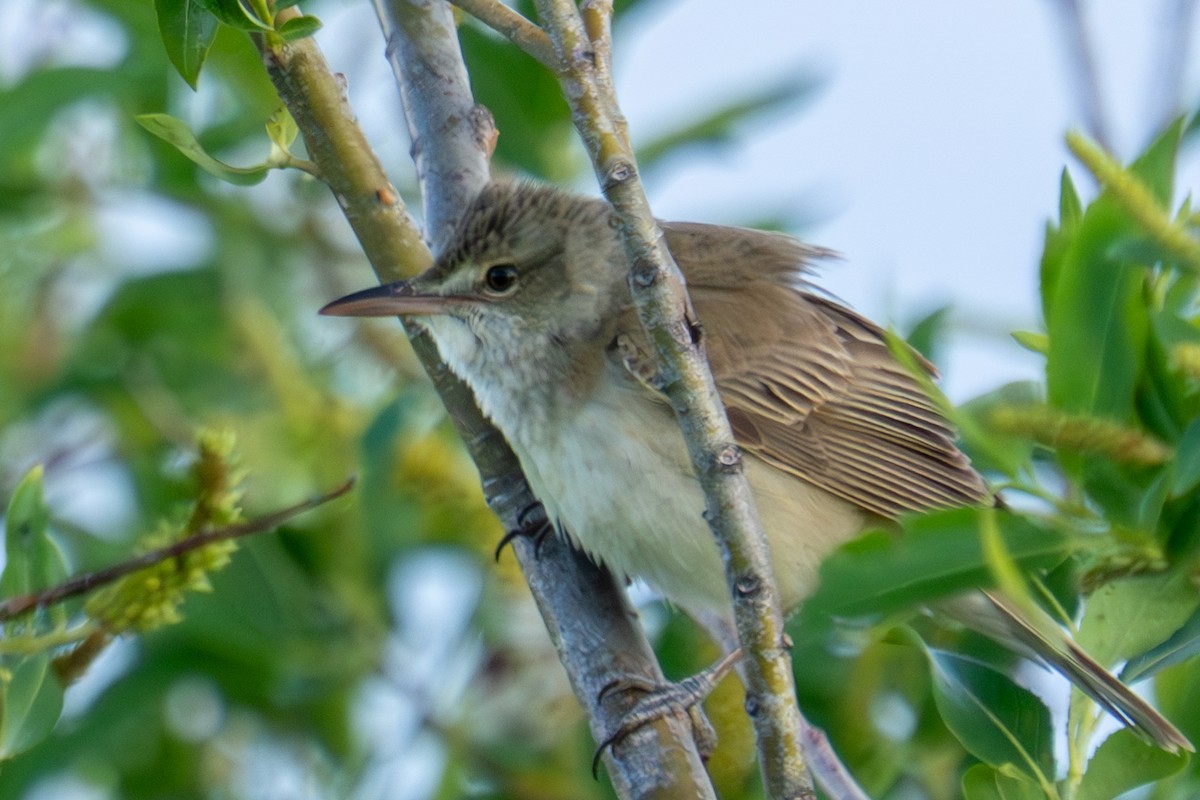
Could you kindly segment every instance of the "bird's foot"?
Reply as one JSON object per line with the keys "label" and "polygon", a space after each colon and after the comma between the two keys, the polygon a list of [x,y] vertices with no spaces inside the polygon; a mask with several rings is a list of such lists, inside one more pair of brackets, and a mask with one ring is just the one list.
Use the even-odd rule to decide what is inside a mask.
{"label": "bird's foot", "polygon": [[677,683],[653,683],[644,679],[630,677],[614,680],[600,690],[599,700],[616,691],[636,691],[643,694],[622,717],[618,726],[600,742],[595,752],[592,765],[593,777],[597,775],[600,759],[607,748],[614,747],[623,739],[640,728],[668,715],[686,712],[690,719],[695,740],[702,759],[706,760],[716,747],[716,733],[699,706],[742,655],[739,647],[708,668]]}
{"label": "bird's foot", "polygon": [[494,558],[498,562],[504,548],[514,540],[519,537],[527,538],[533,541],[535,557],[540,557],[541,548],[546,539],[553,531],[554,527],[547,515],[543,506],[540,502],[534,502],[522,509],[517,516],[517,527],[506,532],[497,545],[494,552]]}

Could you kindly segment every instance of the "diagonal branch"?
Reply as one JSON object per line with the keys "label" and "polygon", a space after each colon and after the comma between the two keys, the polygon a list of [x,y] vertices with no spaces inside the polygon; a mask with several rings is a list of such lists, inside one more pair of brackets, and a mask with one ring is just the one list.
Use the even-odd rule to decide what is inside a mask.
{"label": "diagonal branch", "polygon": [[[377,7],[409,112],[433,240],[444,236],[457,211],[486,178],[491,118],[472,104],[448,6],[444,0],[380,0]],[[261,37],[256,40],[275,86],[300,127],[311,156],[345,211],[381,282],[415,274],[429,265],[431,256],[345,104],[339,84],[311,38],[274,44]],[[619,694],[600,704],[599,690],[614,680],[631,674],[661,681],[661,673],[632,610],[611,577],[555,538],[546,542],[537,558],[531,543],[520,538],[513,544],[558,653],[587,712],[598,742],[615,726],[626,708]],[[536,503],[506,442],[480,413],[468,388],[439,361],[430,339],[410,330],[414,346],[479,469],[489,505],[509,530],[518,528],[522,512]],[[621,797],[645,796],[648,789],[663,797],[712,798],[712,790],[685,723],[669,718],[632,735],[637,746],[604,756],[614,783]],[[362,213],[384,203],[393,213]],[[297,11],[280,11],[279,23]],[[413,113],[418,106],[429,113]]]}
{"label": "diagonal branch", "polygon": [[695,471],[706,496],[706,515],[723,555],[741,645],[747,654],[747,706],[755,726],[760,762],[768,795],[781,798],[814,797],[812,783],[804,763],[801,737],[802,723],[797,706],[787,639],[771,572],[767,545],[744,470],[743,455],[736,444],[703,352],[699,328],[681,273],[667,249],[644,192],[608,66],[611,49],[611,0],[585,0],[582,10],[571,0],[536,0],[537,9],[563,64],[557,73],[606,197],[616,210],[630,263],[630,287],[640,319],[655,347],[660,374],[685,436]]}
{"label": "diagonal branch", "polygon": [[84,594],[128,575],[213,543],[270,531],[297,515],[313,509],[347,493],[354,486],[354,479],[350,478],[338,487],[322,495],[308,499],[260,518],[236,525],[201,531],[160,548],[142,554],[104,569],[78,575],[60,584],[34,593],[14,597],[0,603],[0,623],[36,608],[45,607]]}
{"label": "diagonal branch", "polygon": [[553,45],[544,31],[538,26],[510,7],[496,0],[450,0],[453,4],[505,37],[548,69],[553,70],[557,68],[557,60]]}

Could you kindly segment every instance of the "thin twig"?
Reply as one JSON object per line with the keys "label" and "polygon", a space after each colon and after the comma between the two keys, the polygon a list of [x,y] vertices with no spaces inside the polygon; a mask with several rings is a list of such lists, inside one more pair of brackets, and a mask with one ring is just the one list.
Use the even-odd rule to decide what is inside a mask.
{"label": "thin twig", "polygon": [[799,710],[796,703],[790,655],[769,561],[769,552],[745,473],[742,453],[736,444],[700,344],[700,330],[679,271],[665,245],[641,185],[626,126],[606,64],[611,10],[606,0],[587,3],[583,15],[572,0],[536,0],[539,15],[556,48],[561,65],[558,76],[604,192],[616,211],[631,266],[630,285],[637,313],[655,348],[659,371],[684,434],[695,471],[706,498],[705,516],[722,551],[741,645],[746,653],[747,707],[751,712],[767,795],[782,798],[815,797],[811,778],[804,764]]}
{"label": "thin twig", "polygon": [[37,592],[8,599],[0,604],[0,623],[36,608],[45,607],[113,582],[127,575],[213,543],[269,531],[296,516],[346,494],[354,485],[354,478],[350,478],[341,485],[329,492],[303,501],[281,510],[245,523],[203,531],[179,540],[169,545],[150,551],[107,568],[76,576],[60,584]]}
{"label": "thin twig", "polygon": [[496,0],[450,0],[453,4],[502,35],[523,51],[535,59],[548,69],[554,70],[558,67],[553,46],[549,38],[541,28],[510,7]]}
{"label": "thin twig", "polygon": [[1161,65],[1159,70],[1151,75],[1151,85],[1148,95],[1159,107],[1150,109],[1150,119],[1155,125],[1154,134],[1159,129],[1165,127],[1180,113],[1183,101],[1184,81],[1189,59],[1196,5],[1195,0],[1174,0],[1165,10],[1165,18],[1161,26],[1163,45],[1158,49],[1161,54]]}
{"label": "thin twig", "polygon": [[1083,13],[1078,0],[1052,0],[1060,9],[1064,36],[1069,49],[1082,112],[1084,119],[1084,126],[1091,136],[1110,151],[1112,146],[1097,65]]}

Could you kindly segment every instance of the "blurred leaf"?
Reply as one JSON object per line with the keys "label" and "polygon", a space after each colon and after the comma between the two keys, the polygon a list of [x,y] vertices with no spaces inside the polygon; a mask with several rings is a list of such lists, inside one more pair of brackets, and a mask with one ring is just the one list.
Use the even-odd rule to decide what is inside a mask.
{"label": "blurred leaf", "polygon": [[286,107],[281,105],[268,119],[266,126],[268,137],[272,143],[283,151],[287,151],[297,138],[298,134],[298,127],[294,119]]}
{"label": "blurred leaf", "polygon": [[36,744],[48,736],[58,720],[62,710],[63,690],[53,673],[50,654],[46,652],[21,660],[11,668],[11,676],[3,682],[0,724],[0,761],[6,760]]}
{"label": "blurred leaf", "polygon": [[756,117],[781,110],[785,107],[810,98],[819,84],[818,80],[806,73],[759,90],[756,94],[743,95],[730,102],[681,125],[668,133],[636,147],[637,161],[643,170],[652,168],[671,156],[688,147],[711,147],[728,144],[736,140],[739,126]]}
{"label": "blurred leaf", "polygon": [[1130,577],[1106,584],[1092,594],[1087,603],[1077,636],[1078,643],[1102,664],[1109,665],[1131,658],[1161,644],[1184,624],[1200,604],[1189,575],[1182,570],[1166,574]]}
{"label": "blurred leaf", "polygon": [[204,0],[155,0],[155,8],[162,40],[169,59],[179,73],[190,86],[195,90],[200,71],[215,37],[218,21],[208,9]]}
{"label": "blurred leaf", "polygon": [[1010,764],[1045,786],[1054,775],[1053,732],[1049,710],[1034,694],[1018,686],[998,671],[962,656],[932,649],[929,654],[934,668],[935,701],[946,723],[970,753],[997,769]]}
{"label": "blurred leaf", "polygon": [[1122,670],[1120,676],[1123,681],[1133,682],[1154,674],[1162,669],[1182,662],[1200,653],[1200,609],[1196,609],[1188,620],[1165,641],[1149,650],[1131,658]]}
{"label": "blurred leaf", "polygon": [[1043,317],[1049,317],[1053,299],[1056,295],[1057,282],[1070,247],[1082,218],[1079,198],[1068,171],[1064,168],[1060,178],[1060,219],[1056,222],[1047,222],[1045,231],[1043,252],[1040,263],[1039,275]]}
{"label": "blurred leaf", "polygon": [[1068,169],[1064,167],[1060,177],[1059,221],[1061,226],[1066,229],[1073,229],[1081,220],[1083,213],[1083,206]]}
{"label": "blurred leaf", "polygon": [[1033,331],[1014,331],[1011,335],[1014,340],[1021,346],[1028,351],[1043,355],[1047,354],[1049,347],[1049,341],[1048,337],[1045,333]]}
{"label": "blurred leaf", "polygon": [[1165,466],[1151,468],[1126,466],[1105,458],[1088,457],[1059,451],[1060,462],[1067,456],[1083,460],[1082,473],[1088,497],[1099,506],[1111,524],[1149,534],[1156,529],[1165,506],[1169,489],[1169,469]]}
{"label": "blurred leaf", "polygon": [[269,19],[260,16],[253,4],[239,0],[200,0],[213,15],[223,23],[239,30],[251,32],[270,30],[272,26]]}
{"label": "blurred leaf", "polygon": [[1190,493],[1200,484],[1200,419],[1194,419],[1184,432],[1176,448],[1176,457],[1174,461],[1172,473],[1171,494],[1176,497]]}
{"label": "blurred leaf", "polygon": [[[261,406],[268,391],[260,372],[247,367],[249,355],[222,308],[222,281],[213,269],[159,274],[123,283],[85,332],[72,357],[70,376],[71,388],[92,393],[105,403],[117,403],[132,390],[146,405],[143,412],[171,415],[201,409],[249,409]],[[192,429],[183,434],[190,438]]]}
{"label": "blurred leaf", "polygon": [[932,362],[936,361],[935,355],[949,325],[951,312],[950,306],[943,306],[932,311],[921,318],[913,325],[909,333],[905,338],[909,345],[924,357]]}
{"label": "blurred leaf", "polygon": [[10,88],[0,88],[0,141],[5,144],[0,150],[0,165],[8,162],[20,155],[28,156],[28,150],[37,144],[47,125],[59,111],[85,98],[98,99],[126,97],[132,93],[130,76],[119,72],[73,67],[37,71]]}
{"label": "blurred leaf", "polygon": [[479,30],[472,23],[459,27],[459,34],[476,101],[493,112],[499,133],[495,154],[496,161],[550,181],[564,181],[575,177],[586,165],[585,157],[575,136],[568,106],[553,75],[530,57],[509,44]]}
{"label": "blurred leaf", "polygon": [[964,800],[1045,800],[1046,794],[1038,785],[1021,775],[1006,774],[987,764],[975,764],[963,775],[962,786]]}
{"label": "blurred leaf", "polygon": [[316,16],[305,15],[287,20],[276,32],[286,41],[293,41],[312,36],[322,27],[322,23]]}
{"label": "blurred leaf", "polygon": [[185,156],[213,176],[235,185],[252,185],[262,182],[272,165],[266,163],[249,167],[237,167],[226,164],[214,158],[207,153],[184,122],[169,115],[156,113],[136,116],[137,122],[149,132],[174,146]]}
{"label": "blurred leaf", "polygon": [[1046,376],[1049,401],[1061,409],[1125,421],[1130,418],[1149,322],[1141,294],[1144,272],[1138,267],[1111,259],[1112,244],[1123,236],[1126,222],[1113,203],[1102,198],[1090,206],[1063,259],[1046,316],[1050,347],[1047,357]]}
{"label": "blurred leaf", "polygon": [[63,556],[48,532],[49,514],[43,498],[43,468],[39,465],[29,471],[14,490],[6,512],[5,549],[6,560],[3,572],[0,576],[0,596],[7,599],[27,594],[56,585],[67,578],[67,570]]}
{"label": "blurred leaf", "polygon": [[1164,209],[1168,208],[1172,200],[1175,172],[1175,165],[1183,128],[1183,119],[1179,118],[1166,128],[1150,146],[1129,167],[1130,171],[1142,181]]}
{"label": "blurred leaf", "polygon": [[1096,751],[1089,761],[1075,796],[1076,800],[1111,800],[1134,788],[1168,776],[1179,771],[1188,763],[1189,758],[1186,753],[1172,754],[1145,742],[1131,730],[1123,729],[1112,733]]}
{"label": "blurred leaf", "polygon": [[958,413],[974,421],[974,425],[963,428],[964,445],[977,469],[999,471],[1010,477],[1016,478],[1031,462],[1034,444],[1028,437],[1006,434],[991,427],[995,410],[1000,408],[1044,402],[1044,390],[1040,383],[1032,381],[1019,381],[1009,383],[973,399],[959,407]]}
{"label": "blurred leaf", "polygon": [[[991,584],[991,574],[980,544],[980,509],[962,508],[903,518],[903,536],[874,531],[840,548],[822,563],[818,591],[804,603],[800,617],[815,620],[889,613],[967,589]],[[1007,512],[996,511],[996,521],[1009,556],[1024,567],[1051,566],[1066,557],[1067,543],[1059,533]]]}

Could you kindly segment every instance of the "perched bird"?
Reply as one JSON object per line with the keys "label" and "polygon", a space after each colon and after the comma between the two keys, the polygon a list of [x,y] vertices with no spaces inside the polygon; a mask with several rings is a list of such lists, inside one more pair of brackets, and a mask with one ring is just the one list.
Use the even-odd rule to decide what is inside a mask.
{"label": "perched bird", "polygon": [[[705,617],[731,618],[729,594],[716,544],[701,514],[704,500],[673,412],[649,379],[654,359],[627,289],[628,262],[608,203],[527,183],[493,183],[484,188],[464,214],[453,240],[428,271],[413,279],[359,292],[326,305],[322,314],[360,316],[404,315],[428,329],[447,365],[472,388],[480,407],[512,445],[533,490],[562,534],[618,576],[642,578],[679,607]],[[814,590],[820,560],[876,520],[905,512],[992,502],[984,482],[955,443],[955,433],[908,369],[893,357],[881,328],[814,289],[808,281],[808,267],[832,254],[777,233],[702,224],[663,222],[660,227],[682,272],[702,327],[707,356],[745,462],[769,545],[782,609],[789,612]],[[1118,717],[1170,750],[1191,745],[1167,720],[1068,641],[1047,641],[1043,632],[1004,620],[999,607],[995,627],[1013,629],[1010,638],[1067,675]]]}

